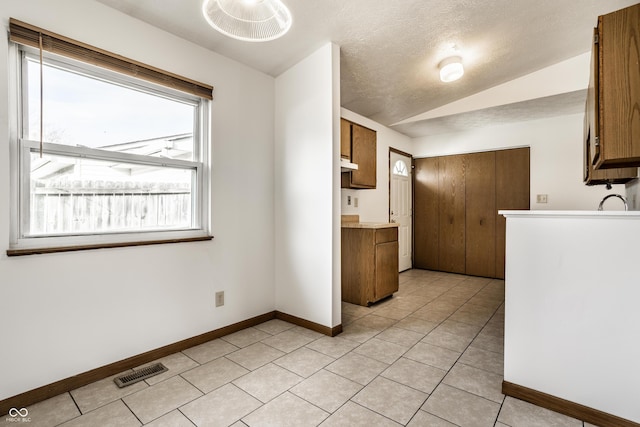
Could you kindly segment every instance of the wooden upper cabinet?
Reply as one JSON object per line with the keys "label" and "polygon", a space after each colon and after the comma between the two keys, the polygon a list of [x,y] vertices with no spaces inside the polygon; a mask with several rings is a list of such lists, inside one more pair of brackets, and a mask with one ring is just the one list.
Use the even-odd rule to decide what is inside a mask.
{"label": "wooden upper cabinet", "polygon": [[592,72],[593,101],[593,119],[590,131],[594,136],[590,138],[589,155],[595,169],[629,167],[640,167],[640,3],[633,6],[599,17],[594,40]]}
{"label": "wooden upper cabinet", "polygon": [[[625,183],[637,176],[637,167],[623,168],[595,169],[593,159],[600,159],[599,130],[599,112],[598,107],[599,91],[599,60],[598,43],[594,43],[592,48],[591,63],[591,70],[585,111],[584,126],[584,137],[583,180],[588,185],[611,184],[620,184]],[[594,42],[598,37],[598,28],[594,29]]]}
{"label": "wooden upper cabinet", "polygon": [[340,152],[341,158],[349,159],[350,162],[351,156],[351,123],[344,119],[341,119],[341,150]]}
{"label": "wooden upper cabinet", "polygon": [[372,130],[354,123],[351,123],[342,119],[341,124],[341,156],[345,156],[347,143],[343,140],[347,137],[346,126],[343,122],[348,123],[350,129],[349,138],[350,156],[351,162],[358,165],[358,169],[350,172],[344,172],[342,175],[342,188],[353,188],[372,189],[376,188],[377,178],[376,160],[377,156],[377,139],[376,132]]}

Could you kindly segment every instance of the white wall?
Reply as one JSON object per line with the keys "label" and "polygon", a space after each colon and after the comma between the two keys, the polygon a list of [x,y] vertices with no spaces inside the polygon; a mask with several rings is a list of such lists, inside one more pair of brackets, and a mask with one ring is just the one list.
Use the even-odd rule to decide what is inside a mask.
{"label": "white wall", "polygon": [[[585,186],[582,181],[583,137],[583,114],[576,114],[551,118],[487,127],[460,133],[436,135],[414,139],[414,157],[427,157],[526,146],[530,146],[531,210],[596,210],[600,201],[606,194],[613,193],[624,194],[625,190],[624,185],[614,185],[612,190],[607,191],[605,186]],[[536,194],[548,194],[548,204],[536,203]]]}
{"label": "white wall", "polygon": [[339,101],[335,97],[339,83],[339,59],[337,45],[327,44],[276,78],[275,141],[276,309],[329,327],[340,324],[339,297],[340,276],[339,219],[338,191],[339,169]]}
{"label": "white wall", "polygon": [[632,210],[636,211],[640,210],[640,179],[635,179],[625,184],[625,197],[627,198],[629,210]]}
{"label": "white wall", "polygon": [[[274,79],[127,16],[96,2],[87,0],[2,0],[0,23],[5,28],[12,17],[125,56],[215,86],[212,108],[212,232],[216,239],[210,242],[173,244],[8,258],[5,254],[9,240],[9,177],[8,104],[0,101],[0,293],[0,340],[2,344],[0,370],[0,400],[67,377],[274,310],[275,304],[273,170],[273,133]],[[7,69],[8,46],[7,37],[1,37],[0,45],[0,100],[8,100]],[[214,308],[214,292],[225,290],[225,307]]]}
{"label": "white wall", "polygon": [[[341,189],[341,206],[342,214],[359,214],[361,222],[389,222],[389,147],[411,154],[415,151],[410,137],[409,137],[349,110],[341,108],[341,117],[364,126],[377,132],[377,184],[375,189]],[[347,204],[348,195],[352,197],[352,205]],[[355,207],[355,198],[358,198],[358,207]]]}
{"label": "white wall", "polygon": [[637,386],[640,382],[638,326],[640,322],[640,311],[636,308],[640,297],[637,267],[639,254],[637,238],[640,233],[640,216],[638,212],[607,213],[599,212],[576,215],[559,215],[540,211],[507,217],[507,246],[506,269],[507,295],[505,309],[504,380],[639,423],[640,415]]}

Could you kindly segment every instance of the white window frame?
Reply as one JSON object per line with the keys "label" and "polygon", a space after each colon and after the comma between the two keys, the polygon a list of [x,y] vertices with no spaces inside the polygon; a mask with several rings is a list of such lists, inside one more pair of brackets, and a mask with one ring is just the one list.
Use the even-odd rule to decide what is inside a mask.
{"label": "white window frame", "polygon": [[46,60],[87,76],[139,90],[150,94],[184,102],[194,106],[193,161],[148,156],[51,143],[42,143],[43,152],[48,154],[123,162],[137,164],[195,170],[192,186],[192,227],[188,229],[175,229],[144,231],[121,231],[58,235],[28,236],[24,232],[29,229],[30,179],[30,153],[40,149],[40,142],[21,138],[24,133],[23,119],[27,106],[23,105],[23,86],[26,75],[26,56],[40,55],[36,49],[11,43],[9,50],[9,105],[14,107],[9,109],[10,177],[11,219],[9,250],[13,251],[77,247],[85,247],[144,244],[210,238],[210,124],[210,101],[193,95],[117,73],[92,65],[50,53],[43,53]]}

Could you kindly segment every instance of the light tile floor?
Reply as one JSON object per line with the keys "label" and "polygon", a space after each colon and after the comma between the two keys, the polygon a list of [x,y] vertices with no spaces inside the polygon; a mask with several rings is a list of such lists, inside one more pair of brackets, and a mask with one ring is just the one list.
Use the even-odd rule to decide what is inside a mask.
{"label": "light tile floor", "polygon": [[[581,421],[502,395],[504,308],[504,281],[419,270],[411,270],[401,274],[399,291],[391,298],[369,307],[342,303],[343,334],[333,338],[278,320],[270,321],[161,359],[169,371],[121,390],[108,378],[29,407],[30,426],[100,427],[105,426],[271,426],[470,426],[474,427],[493,426],[590,426]],[[0,419],[2,425],[17,425],[6,419]]]}

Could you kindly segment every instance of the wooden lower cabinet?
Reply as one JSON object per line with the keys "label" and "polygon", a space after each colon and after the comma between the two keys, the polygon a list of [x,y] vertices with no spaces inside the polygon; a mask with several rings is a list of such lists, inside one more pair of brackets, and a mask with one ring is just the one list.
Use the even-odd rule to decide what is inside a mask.
{"label": "wooden lower cabinet", "polygon": [[398,264],[398,228],[354,228],[342,227],[342,300],[351,303],[366,306],[389,296],[398,290],[399,281]]}
{"label": "wooden lower cabinet", "polygon": [[505,221],[497,210],[529,210],[530,196],[530,160],[529,147],[496,151],[418,159],[414,159],[414,267],[486,277],[504,278],[505,240]]}

